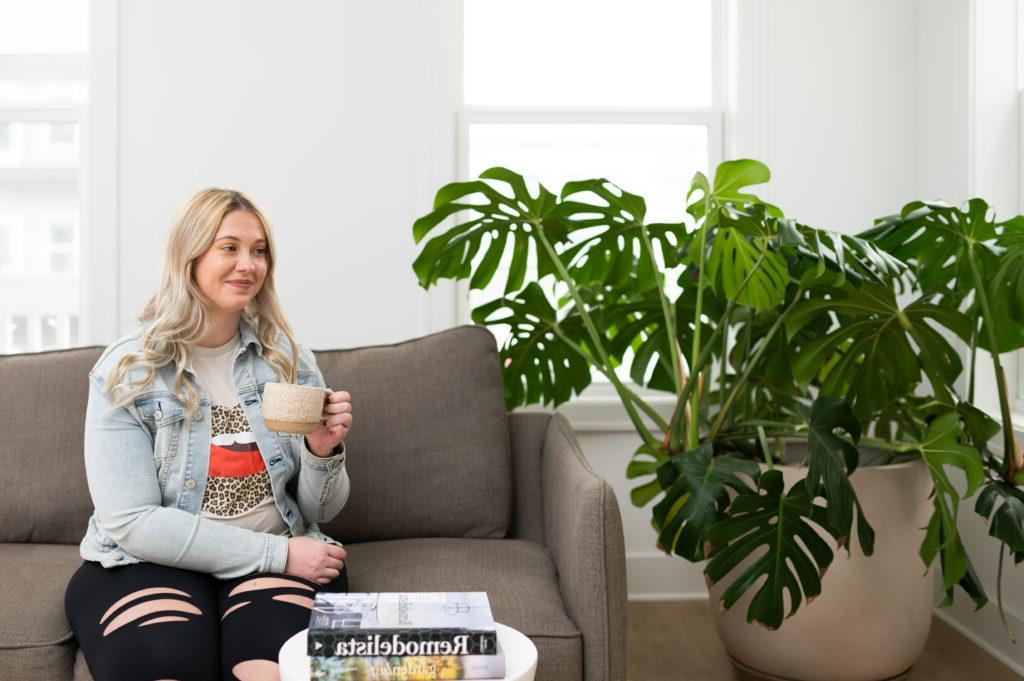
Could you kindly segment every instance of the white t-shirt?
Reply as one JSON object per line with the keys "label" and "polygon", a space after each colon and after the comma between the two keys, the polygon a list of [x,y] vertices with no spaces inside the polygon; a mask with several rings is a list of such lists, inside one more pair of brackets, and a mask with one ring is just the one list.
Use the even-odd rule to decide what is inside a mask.
{"label": "white t-shirt", "polygon": [[237,333],[234,338],[220,347],[208,348],[193,346],[192,369],[211,398],[211,438],[208,476],[201,511],[202,517],[256,531],[288,536],[289,530],[275,504],[269,475],[257,443],[235,391],[233,374],[234,360],[240,345],[240,337]]}

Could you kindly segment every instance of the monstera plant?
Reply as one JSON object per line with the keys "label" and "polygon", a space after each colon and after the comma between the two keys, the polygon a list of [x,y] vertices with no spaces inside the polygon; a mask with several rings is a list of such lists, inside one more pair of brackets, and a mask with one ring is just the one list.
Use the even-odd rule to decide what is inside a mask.
{"label": "monstera plant", "polygon": [[[470,288],[482,289],[500,276],[503,294],[473,310],[474,321],[511,330],[501,352],[507,406],[563,403],[589,386],[593,370],[608,378],[641,440],[625,471],[640,484],[630,493],[634,505],[651,505],[658,546],[689,561],[708,560],[705,573],[711,583],[721,580],[757,549],[763,553],[726,588],[721,605],[728,609],[747,591],[755,588],[746,619],[774,629],[822,590],[821,577],[835,552],[820,536],[832,536],[840,548],[874,552],[873,519],[865,516],[850,480],[866,447],[878,453],[872,465],[923,458],[933,479],[933,513],[919,551],[925,567],[938,559],[949,604],[958,585],[981,607],[987,599],[956,530],[961,501],[979,491],[975,510],[990,521],[990,535],[1019,563],[1024,557],[1024,502],[1022,458],[1011,427],[1008,391],[999,355],[1024,346],[1024,217],[997,223],[986,203],[976,198],[963,207],[914,202],[856,237],[803,225],[747,190],[770,179],[768,168],[754,160],[722,162],[711,179],[698,172],[689,188],[687,212],[675,223],[647,223],[645,200],[602,178],[567,182],[557,195],[506,168],[492,167],[473,181],[449,184],[437,192],[433,210],[415,222],[412,235],[423,247],[413,266],[424,289],[443,279],[469,279]],[[1001,424],[973,405],[977,352],[985,351],[993,358],[1002,410]],[[803,444],[807,475],[787,490],[777,466],[795,440]],[[676,406],[667,419],[619,376],[624,365],[633,385],[672,394]],[[946,473],[950,467],[963,471],[967,488],[958,491]],[[970,366],[962,366],[960,346],[969,348]],[[965,374],[969,377],[965,396],[957,388]]]}

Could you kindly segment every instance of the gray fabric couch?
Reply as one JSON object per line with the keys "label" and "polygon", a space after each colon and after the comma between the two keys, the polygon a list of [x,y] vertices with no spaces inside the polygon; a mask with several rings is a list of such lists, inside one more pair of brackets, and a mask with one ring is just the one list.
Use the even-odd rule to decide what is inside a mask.
{"label": "gray fabric couch", "polygon": [[[461,327],[395,345],[315,352],[327,385],[351,391],[357,419],[347,442],[352,494],[340,516],[320,528],[348,546],[350,587],[354,591],[487,591],[496,619],[529,635],[539,650],[537,681],[625,679],[625,560],[620,514],[613,491],[588,465],[565,418],[556,413],[505,413],[495,341],[486,328]],[[63,598],[68,579],[81,563],[77,548],[92,508],[84,470],[82,444],[88,373],[103,348],[91,347],[22,355],[0,356],[0,679],[91,679],[65,616]]]}

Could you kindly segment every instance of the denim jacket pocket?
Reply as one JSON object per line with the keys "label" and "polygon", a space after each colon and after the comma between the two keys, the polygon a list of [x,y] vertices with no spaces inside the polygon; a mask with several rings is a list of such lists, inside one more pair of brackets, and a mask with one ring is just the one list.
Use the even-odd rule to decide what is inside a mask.
{"label": "denim jacket pocket", "polygon": [[143,423],[150,429],[154,439],[153,456],[161,493],[165,489],[166,483],[173,460],[176,456],[183,426],[184,410],[179,401],[167,393],[145,397],[135,404]]}

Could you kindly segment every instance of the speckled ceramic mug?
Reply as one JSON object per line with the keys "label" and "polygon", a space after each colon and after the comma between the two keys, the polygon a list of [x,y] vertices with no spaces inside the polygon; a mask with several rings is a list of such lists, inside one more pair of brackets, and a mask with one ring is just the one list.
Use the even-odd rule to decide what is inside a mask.
{"label": "speckled ceramic mug", "polygon": [[326,397],[332,393],[330,389],[313,386],[269,382],[265,384],[262,400],[262,412],[265,425],[269,428],[276,431],[303,435],[312,433],[323,419],[323,412]]}

